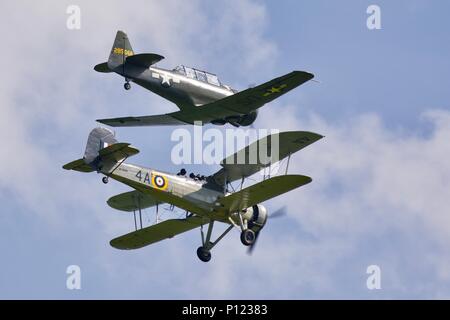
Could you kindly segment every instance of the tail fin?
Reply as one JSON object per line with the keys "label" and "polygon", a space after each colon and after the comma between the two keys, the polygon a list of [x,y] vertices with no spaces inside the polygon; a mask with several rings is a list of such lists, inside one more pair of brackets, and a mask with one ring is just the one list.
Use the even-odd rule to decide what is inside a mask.
{"label": "tail fin", "polygon": [[115,138],[115,134],[112,130],[102,127],[98,127],[93,129],[90,133],[88,137],[87,143],[84,155],[84,159],[87,163],[91,163],[96,160],[99,155],[100,150],[114,144],[118,142]]}
{"label": "tail fin", "polygon": [[115,138],[114,132],[109,129],[101,127],[97,127],[91,131],[88,137],[85,153],[83,158],[71,162],[63,166],[64,169],[69,170],[74,170],[83,172],[102,171],[108,171],[119,162],[128,157],[137,154],[139,151],[128,143],[119,143]]}
{"label": "tail fin", "polygon": [[140,68],[145,69],[165,58],[158,54],[152,53],[134,54],[133,50],[130,43],[127,35],[122,31],[118,31],[116,35],[115,39],[108,61],[103,63],[97,64],[94,68],[95,71],[103,73],[117,72],[125,77],[125,62]]}
{"label": "tail fin", "polygon": [[108,69],[112,70],[124,64],[126,57],[131,56],[134,54],[130,43],[127,34],[122,31],[118,31],[115,38],[114,43],[107,63]]}

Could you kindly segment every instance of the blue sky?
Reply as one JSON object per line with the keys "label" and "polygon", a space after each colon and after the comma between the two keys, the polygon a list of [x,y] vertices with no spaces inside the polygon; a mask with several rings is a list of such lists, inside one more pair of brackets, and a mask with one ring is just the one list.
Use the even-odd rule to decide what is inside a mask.
{"label": "blue sky", "polygon": [[[4,142],[0,180],[2,265],[0,269],[0,298],[121,298],[175,299],[204,298],[288,298],[299,299],[328,298],[384,299],[391,298],[450,298],[450,219],[448,213],[450,170],[450,113],[449,96],[450,70],[447,16],[450,6],[447,1],[279,1],[197,1],[180,1],[151,2],[135,1],[132,6],[121,2],[58,1],[18,2],[3,4],[6,15],[1,22],[9,54],[1,61],[2,77],[0,128]],[[62,171],[61,165],[81,156],[89,130],[97,125],[94,119],[114,116],[156,114],[176,110],[173,105],[135,85],[126,93],[118,76],[94,73],[93,66],[106,60],[117,29],[126,30],[136,52],[158,52],[166,57],[159,66],[191,65],[217,73],[223,81],[241,90],[293,70],[312,71],[320,83],[308,83],[262,109],[254,127],[287,130],[311,130],[327,137],[294,156],[291,171],[314,177],[311,184],[265,204],[271,211],[287,203],[289,216],[267,224],[254,256],[247,256],[234,231],[214,249],[212,262],[203,265],[194,254],[201,240],[197,230],[137,251],[123,252],[109,247],[109,240],[134,228],[132,217],[107,207],[106,199],[129,188],[114,182],[103,186],[99,176]],[[172,128],[123,128],[117,131],[118,140],[131,142],[142,151],[131,162],[172,172],[181,169],[170,162]],[[366,267],[373,264],[381,266],[383,289],[371,291],[366,288]],[[81,267],[82,290],[66,290],[66,268],[73,263]],[[81,10],[81,30],[66,29],[66,7],[77,3]],[[382,30],[368,30],[366,8],[372,3],[381,7]],[[218,168],[191,166],[186,169],[209,175]],[[146,222],[153,221],[153,211],[145,212]]]}

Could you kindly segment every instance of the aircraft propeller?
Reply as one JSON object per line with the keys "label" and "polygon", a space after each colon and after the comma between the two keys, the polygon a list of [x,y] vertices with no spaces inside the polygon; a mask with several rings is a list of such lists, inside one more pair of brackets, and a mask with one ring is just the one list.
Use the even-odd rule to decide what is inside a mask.
{"label": "aircraft propeller", "polygon": [[[287,206],[283,206],[275,211],[271,214],[269,214],[267,218],[269,219],[278,218],[285,216],[287,213]],[[255,240],[253,244],[252,245],[248,247],[247,253],[250,255],[253,253],[254,248],[256,244],[260,233],[262,229],[261,230],[257,232],[255,236]]]}

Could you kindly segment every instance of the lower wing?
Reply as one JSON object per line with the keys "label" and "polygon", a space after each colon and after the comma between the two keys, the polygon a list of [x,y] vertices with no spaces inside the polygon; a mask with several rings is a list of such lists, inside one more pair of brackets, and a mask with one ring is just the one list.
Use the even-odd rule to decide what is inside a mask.
{"label": "lower wing", "polygon": [[152,207],[162,203],[155,198],[147,194],[142,193],[136,190],[116,195],[108,199],[107,204],[111,207],[118,210],[128,212],[136,211]]}
{"label": "lower wing", "polygon": [[126,250],[137,249],[160,241],[166,239],[171,238],[177,235],[196,228],[209,222],[207,218],[203,218],[196,216],[195,216],[184,219],[171,219],[124,235],[116,238],[110,241],[111,246],[117,249]]}

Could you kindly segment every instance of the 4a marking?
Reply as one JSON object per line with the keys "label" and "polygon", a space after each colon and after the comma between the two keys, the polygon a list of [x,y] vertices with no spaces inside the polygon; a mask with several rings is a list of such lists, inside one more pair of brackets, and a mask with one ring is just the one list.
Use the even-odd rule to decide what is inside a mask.
{"label": "4a marking", "polygon": [[136,174],[135,176],[139,179],[139,182],[142,182],[143,179],[143,183],[146,183],[150,185],[151,184],[150,177],[150,173],[148,172],[147,171],[143,177],[143,174],[141,170],[139,170]]}

